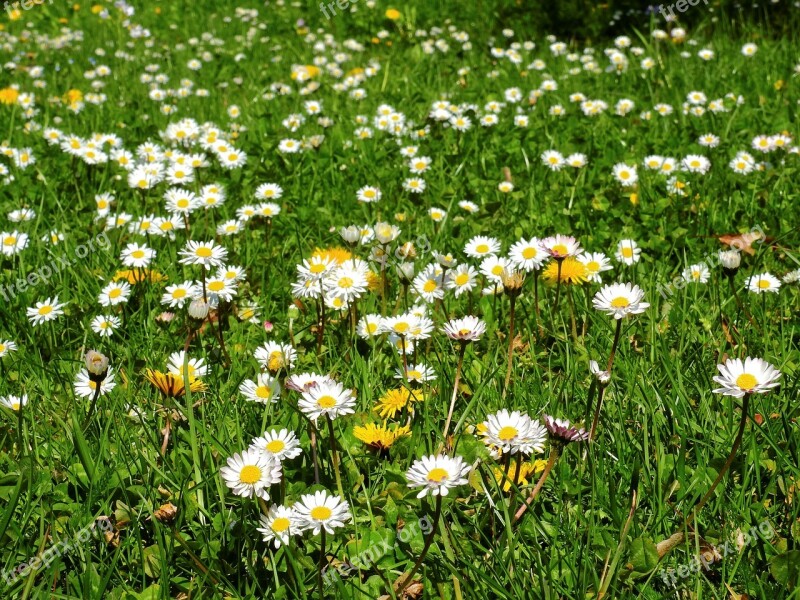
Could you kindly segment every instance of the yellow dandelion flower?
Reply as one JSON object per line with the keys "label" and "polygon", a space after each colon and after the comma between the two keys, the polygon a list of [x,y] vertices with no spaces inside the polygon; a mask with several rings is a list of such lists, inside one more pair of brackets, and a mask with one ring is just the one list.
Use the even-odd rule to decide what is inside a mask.
{"label": "yellow dandelion flower", "polygon": [[522,463],[519,468],[519,473],[517,473],[517,461],[511,460],[507,477],[502,468],[496,467],[493,470],[493,474],[498,485],[503,481],[503,491],[508,492],[511,488],[512,480],[517,475],[515,484],[518,487],[523,487],[529,484],[529,478],[533,475],[540,473],[545,467],[547,461],[543,460],[537,460],[533,463],[529,462]]}
{"label": "yellow dandelion flower", "polygon": [[[170,398],[176,398],[184,396],[186,391],[183,377],[169,373],[165,374],[157,370],[147,369],[144,377],[165,397]],[[191,393],[206,391],[207,387],[205,383],[193,377],[189,377]]]}
{"label": "yellow dandelion flower", "polygon": [[311,258],[321,258],[336,262],[337,264],[341,264],[352,258],[352,254],[347,250],[341,247],[334,247],[326,249],[316,248]]}
{"label": "yellow dandelion flower", "polygon": [[0,104],[11,105],[16,103],[19,95],[19,92],[16,88],[8,87],[0,90]]}
{"label": "yellow dandelion flower", "polygon": [[369,270],[366,276],[368,289],[373,292],[377,292],[382,290],[383,286],[382,279],[379,274]]}
{"label": "yellow dandelion flower", "polygon": [[146,281],[153,282],[163,282],[168,280],[168,277],[155,270],[147,269],[135,269],[131,270],[118,270],[113,277],[113,281],[117,281],[123,279],[132,285]]}
{"label": "yellow dandelion flower", "polygon": [[398,9],[390,8],[386,10],[385,15],[388,19],[393,20],[397,20],[401,17],[401,13]]}
{"label": "yellow dandelion flower", "polygon": [[96,4],[91,7],[91,12],[96,15],[100,13],[104,10],[103,6],[99,4]]}
{"label": "yellow dandelion flower", "polygon": [[410,434],[410,426],[400,426],[396,425],[390,429],[385,422],[381,426],[374,423],[369,423],[365,426],[358,426],[354,427],[353,432],[354,436],[372,449],[379,451],[383,451],[387,450],[400,438]]}
{"label": "yellow dandelion flower", "polygon": [[[568,257],[563,260],[561,265],[560,280],[562,284],[580,284],[587,281],[587,270],[584,264],[573,257]],[[548,283],[554,284],[559,278],[557,261],[551,261],[546,267],[542,276],[543,280]]]}
{"label": "yellow dandelion flower", "polygon": [[404,409],[408,403],[408,396],[403,389],[394,389],[388,391],[382,395],[375,407],[375,411],[384,419],[389,418],[394,418],[396,414]]}
{"label": "yellow dandelion flower", "polygon": [[64,94],[63,101],[71,105],[81,101],[83,98],[83,94],[80,90],[74,89],[70,89]]}

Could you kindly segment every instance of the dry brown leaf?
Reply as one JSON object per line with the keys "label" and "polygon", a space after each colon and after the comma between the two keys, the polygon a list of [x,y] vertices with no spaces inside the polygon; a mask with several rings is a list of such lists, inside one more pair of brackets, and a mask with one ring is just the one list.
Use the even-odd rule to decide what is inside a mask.
{"label": "dry brown leaf", "polygon": [[724,234],[717,237],[723,244],[744,252],[750,255],[754,255],[756,251],[752,248],[752,244],[760,240],[763,240],[759,243],[769,242],[770,238],[762,237],[762,232],[748,232],[743,234]]}

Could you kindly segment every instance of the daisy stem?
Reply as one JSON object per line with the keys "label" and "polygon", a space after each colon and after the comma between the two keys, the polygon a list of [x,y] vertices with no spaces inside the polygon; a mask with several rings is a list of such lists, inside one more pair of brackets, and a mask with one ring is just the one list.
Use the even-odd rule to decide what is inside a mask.
{"label": "daisy stem", "polygon": [[330,443],[332,464],[336,480],[337,488],[340,497],[343,499],[345,498],[342,484],[338,452],[336,448],[336,440],[334,432],[333,421],[330,417],[327,417],[329,428],[329,437]]}
{"label": "daisy stem", "polygon": [[570,310],[570,314],[571,332],[573,339],[577,344],[578,338],[576,321],[575,308],[574,304],[572,288],[570,286],[567,291],[568,302]]}
{"label": "daisy stem", "polygon": [[461,373],[467,342],[462,340],[459,351],[459,356],[451,401],[444,429],[443,438],[445,445],[447,445],[447,437],[457,396],[459,382],[460,382]]}
{"label": "daisy stem", "polygon": [[617,319],[615,333],[609,358],[607,365],[607,370],[609,374],[611,373],[616,351],[618,346],[621,334],[622,324],[623,319]]}
{"label": "daisy stem", "polygon": [[270,243],[271,237],[272,223],[272,219],[268,217],[266,225],[266,238],[265,245],[266,247],[265,252],[269,258]]}
{"label": "daisy stem", "polygon": [[726,461],[709,489],[698,504],[693,508],[691,513],[685,518],[684,525],[689,525],[697,514],[704,506],[710,498],[718,485],[722,480],[732,464],[736,456],[737,452],[742,440],[748,417],[750,396],[752,394],[746,393],[743,398],[741,410],[741,418],[737,434],[728,457]]}
{"label": "daisy stem", "polygon": [[594,414],[592,425],[590,430],[589,439],[590,441],[594,439],[595,432],[598,424],[603,402],[604,391],[606,387],[604,384],[600,383],[599,386],[597,405]]}
{"label": "daisy stem", "polygon": [[551,449],[550,455],[547,463],[536,485],[528,497],[523,504],[515,514],[512,523],[517,523],[524,514],[528,508],[536,498],[540,492],[550,472],[554,466],[559,456],[560,452],[559,446],[554,444]]}
{"label": "daisy stem", "polygon": [[324,599],[325,591],[324,593],[323,572],[325,565],[325,555],[326,533],[324,527],[321,531],[321,540],[319,561],[318,572],[318,580],[319,596],[321,600]]}
{"label": "daisy stem", "polygon": [[319,467],[319,463],[318,459],[317,448],[316,427],[311,423],[309,423],[310,437],[310,441],[312,452],[312,458],[314,469],[314,478],[315,484],[319,484],[320,480]]}
{"label": "daisy stem", "polygon": [[404,577],[401,584],[399,581],[395,583],[396,590],[395,595],[398,598],[403,598],[403,593],[407,586],[412,582],[413,578],[419,569],[432,543],[435,536],[437,526],[441,515],[442,503],[442,495],[436,496],[436,502],[434,516],[430,532],[425,540],[423,548],[412,569],[407,576]]}
{"label": "daisy stem", "polygon": [[534,306],[535,310],[536,322],[539,332],[539,336],[541,337],[543,333],[541,322],[539,303],[538,286],[539,270],[534,268],[534,280],[533,284],[534,290]]}
{"label": "daisy stem", "polygon": [[96,405],[102,390],[102,384],[105,377],[100,381],[94,381],[95,385],[93,396],[90,407],[82,426],[82,429],[86,429],[96,408]]}
{"label": "daisy stem", "polygon": [[503,390],[502,399],[505,399],[510,385],[512,369],[515,320],[515,311],[516,297],[512,295],[510,299],[509,326],[509,337],[507,357],[507,367]]}
{"label": "daisy stem", "polygon": [[561,282],[561,276],[563,259],[556,258],[557,264],[556,294],[553,308],[554,320],[558,309],[560,296]]}

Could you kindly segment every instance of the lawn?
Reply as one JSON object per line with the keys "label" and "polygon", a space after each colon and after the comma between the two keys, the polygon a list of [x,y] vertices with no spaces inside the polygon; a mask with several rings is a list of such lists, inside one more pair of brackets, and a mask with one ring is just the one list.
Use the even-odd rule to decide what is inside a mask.
{"label": "lawn", "polygon": [[800,358],[799,84],[796,9],[779,5],[751,9],[699,2],[668,21],[658,12],[591,5],[578,32],[545,4],[349,1],[320,6],[289,2],[124,2],[69,5],[59,1],[8,3],[0,21],[0,424],[0,598],[148,599],[164,598],[534,599],[587,598],[797,598],[800,587]]}

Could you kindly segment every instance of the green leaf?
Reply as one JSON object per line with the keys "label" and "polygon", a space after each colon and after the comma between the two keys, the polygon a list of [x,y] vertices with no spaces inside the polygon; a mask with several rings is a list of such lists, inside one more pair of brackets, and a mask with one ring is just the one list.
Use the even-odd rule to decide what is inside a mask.
{"label": "green leaf", "polygon": [[643,574],[651,572],[658,564],[659,560],[658,550],[655,544],[649,538],[640,537],[631,542],[630,549],[629,562],[632,568],[634,574]]}
{"label": "green leaf", "polygon": [[770,572],[777,581],[791,590],[797,587],[800,576],[800,550],[794,550],[778,555],[772,558],[770,562]]}

